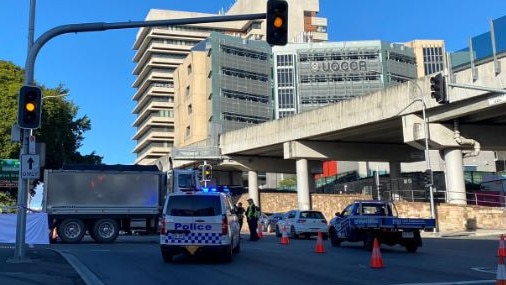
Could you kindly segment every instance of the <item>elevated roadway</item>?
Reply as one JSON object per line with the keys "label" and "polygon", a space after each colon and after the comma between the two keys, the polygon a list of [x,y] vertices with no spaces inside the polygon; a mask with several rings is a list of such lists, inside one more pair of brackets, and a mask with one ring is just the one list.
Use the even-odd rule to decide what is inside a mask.
{"label": "elevated roadway", "polygon": [[[474,80],[471,68],[456,72],[449,76],[451,83],[484,87],[485,90],[455,87],[448,88],[449,104],[439,104],[430,97],[430,76],[415,81],[397,85],[384,90],[333,104],[311,111],[222,134],[219,143],[222,156],[227,157],[226,161],[250,172],[250,180],[255,180],[257,171],[297,173],[297,188],[300,192],[306,192],[309,186],[308,181],[312,167],[320,165],[322,160],[361,161],[379,161],[390,162],[392,175],[400,171],[400,162],[425,161],[427,149],[440,150],[444,157],[448,193],[457,193],[449,199],[457,203],[465,203],[465,190],[463,174],[463,156],[474,155],[483,150],[501,151],[506,149],[506,95],[503,91],[506,80],[506,73],[496,72],[493,60],[476,65],[477,80]],[[299,197],[299,208],[309,208],[309,195],[302,193]],[[503,55],[498,55],[500,70],[506,70]],[[250,194],[257,195],[256,182],[250,185]],[[423,112],[425,108],[426,126],[424,123]],[[427,141],[428,149],[424,146]],[[427,125],[428,135],[425,131]]]}

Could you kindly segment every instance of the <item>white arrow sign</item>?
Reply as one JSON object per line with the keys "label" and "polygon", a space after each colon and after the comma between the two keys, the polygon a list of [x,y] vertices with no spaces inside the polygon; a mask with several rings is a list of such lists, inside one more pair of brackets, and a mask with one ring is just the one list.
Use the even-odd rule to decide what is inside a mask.
{"label": "white arrow sign", "polygon": [[21,155],[21,178],[24,179],[39,179],[40,177],[40,159],[39,155]]}

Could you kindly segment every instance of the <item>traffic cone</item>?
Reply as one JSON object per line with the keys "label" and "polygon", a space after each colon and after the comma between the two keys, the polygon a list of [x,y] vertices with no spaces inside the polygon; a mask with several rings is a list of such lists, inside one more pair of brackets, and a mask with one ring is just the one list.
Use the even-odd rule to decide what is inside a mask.
{"label": "traffic cone", "polygon": [[317,242],[316,241],[315,252],[318,253],[325,253],[324,245],[323,240],[322,234],[321,231],[318,231]]}
{"label": "traffic cone", "polygon": [[284,245],[288,245],[289,243],[289,241],[287,233],[285,226],[283,226],[282,231],[282,235],[281,239],[280,244]]}
{"label": "traffic cone", "polygon": [[496,278],[496,285],[506,285],[506,270],[504,262],[504,258],[503,256],[499,256],[498,258],[498,262]]}
{"label": "traffic cone", "polygon": [[380,248],[377,238],[375,238],[374,241],[372,255],[370,262],[370,267],[373,268],[383,268],[384,266],[383,260],[381,255]]}
{"label": "traffic cone", "polygon": [[257,230],[257,235],[261,240],[263,237],[262,228],[262,224],[260,223],[258,223]]}
{"label": "traffic cone", "polygon": [[500,239],[498,251],[498,254],[496,254],[500,257],[506,257],[506,250],[504,242],[504,236],[505,235],[501,234]]}

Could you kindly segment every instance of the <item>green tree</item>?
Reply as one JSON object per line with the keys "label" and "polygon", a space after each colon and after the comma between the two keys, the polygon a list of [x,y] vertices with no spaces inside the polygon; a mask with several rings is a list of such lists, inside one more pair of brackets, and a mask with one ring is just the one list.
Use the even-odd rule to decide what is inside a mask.
{"label": "green tree", "polygon": [[296,189],[297,181],[295,176],[291,176],[279,181],[279,187],[283,189],[289,189],[291,190]]}
{"label": "green tree", "polygon": [[[46,144],[45,168],[52,169],[60,168],[64,164],[101,164],[103,157],[99,156],[93,151],[92,153],[83,155],[77,150],[81,147],[85,132],[91,129],[91,121],[86,115],[77,119],[78,108],[74,103],[61,96],[43,100],[43,107],[41,128],[33,131],[37,141]],[[0,60],[0,158],[12,158],[16,159],[19,157],[20,143],[11,143],[11,128],[15,124],[17,119],[18,97],[19,90],[24,82],[24,70],[10,62]],[[53,89],[40,85],[44,97],[53,96],[64,93],[69,93],[69,90],[65,88],[61,85]]]}

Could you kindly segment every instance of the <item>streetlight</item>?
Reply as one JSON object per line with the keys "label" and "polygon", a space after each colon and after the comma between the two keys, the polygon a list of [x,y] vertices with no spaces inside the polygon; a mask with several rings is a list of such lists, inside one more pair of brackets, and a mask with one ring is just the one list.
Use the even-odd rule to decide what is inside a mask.
{"label": "streetlight", "polygon": [[42,99],[55,98],[60,97],[64,97],[70,95],[70,93],[60,93],[62,94],[52,95],[42,97]]}

